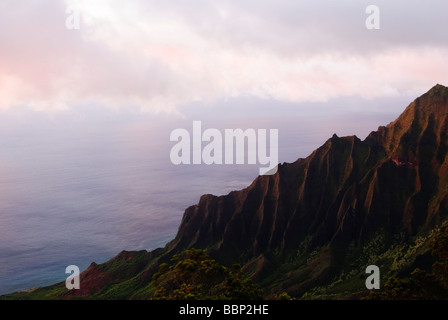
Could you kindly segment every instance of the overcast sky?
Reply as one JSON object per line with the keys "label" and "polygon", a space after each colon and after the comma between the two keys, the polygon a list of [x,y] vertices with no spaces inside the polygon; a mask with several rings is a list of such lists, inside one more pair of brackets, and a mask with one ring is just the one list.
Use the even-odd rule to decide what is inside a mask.
{"label": "overcast sky", "polygon": [[[420,95],[437,83],[448,85],[448,2],[443,0],[415,1],[349,1],[235,0],[191,1],[153,0],[91,0],[67,1],[29,0],[25,1],[1,0],[0,5],[0,109],[9,109],[21,106],[47,111],[61,111],[87,105],[114,108],[129,108],[157,113],[182,114],[185,106],[199,101],[209,105],[226,98],[252,97],[290,103],[325,102],[333,99],[356,96],[365,99]],[[366,7],[374,3],[380,10],[380,30],[368,30],[364,24],[367,18]],[[71,13],[66,13],[68,5],[76,5],[80,14],[79,29],[67,30],[66,23]]]}

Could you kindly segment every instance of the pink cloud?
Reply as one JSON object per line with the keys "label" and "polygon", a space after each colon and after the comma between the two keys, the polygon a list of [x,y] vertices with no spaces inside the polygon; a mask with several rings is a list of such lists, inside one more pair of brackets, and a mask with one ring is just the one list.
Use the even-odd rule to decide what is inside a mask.
{"label": "pink cloud", "polygon": [[[238,39],[244,39],[244,34],[253,30],[239,30],[240,34],[234,34],[235,30],[226,25],[232,10],[224,5],[203,9],[218,13],[221,39],[198,26],[209,21],[203,18],[191,19],[188,10],[170,12],[165,6],[154,6],[151,11],[146,2],[133,1],[125,6],[116,1],[79,1],[82,20],[80,30],[67,30],[65,26],[67,2],[37,2],[33,7],[18,3],[0,4],[0,108],[6,109],[19,105],[27,105],[40,110],[64,110],[85,102],[116,108],[132,105],[148,111],[173,113],[181,111],[181,106],[196,100],[210,100],[247,95],[293,102],[312,101],[325,101],[335,97],[357,95],[367,98],[400,94],[403,90],[419,93],[436,83],[447,83],[448,66],[443,61],[447,54],[447,48],[435,46],[407,47],[391,46],[365,54],[361,51],[345,52],[343,47],[299,51],[295,46],[285,55],[287,49],[275,50],[280,41],[270,36],[262,39],[270,30],[268,25],[258,30],[260,40],[252,39],[249,45],[228,40],[234,36]],[[314,37],[323,30],[317,29],[308,34]],[[302,38],[306,39],[307,30],[300,30]]]}

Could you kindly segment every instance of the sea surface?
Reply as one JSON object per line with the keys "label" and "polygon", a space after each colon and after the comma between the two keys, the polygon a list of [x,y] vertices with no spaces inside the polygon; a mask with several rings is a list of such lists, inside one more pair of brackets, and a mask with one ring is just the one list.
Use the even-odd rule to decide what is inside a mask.
{"label": "sea surface", "polygon": [[183,127],[191,132],[192,120],[202,120],[203,128],[277,128],[279,132],[279,162],[291,162],[300,157],[306,157],[335,133],[342,135],[356,134],[363,139],[372,130],[395,119],[396,114],[387,113],[339,115],[317,114],[305,116],[251,117],[215,117],[211,114],[192,114],[186,117],[145,116],[137,114],[91,114],[87,117],[76,113],[50,116],[34,112],[31,117],[26,109],[13,112],[6,111],[0,112],[0,294],[52,284],[66,279],[65,268],[69,265],[76,265],[84,271],[91,262],[103,263],[123,250],[150,250],[163,246],[176,235],[184,210],[189,206],[197,203],[201,195],[207,193],[222,195],[248,186],[258,174],[258,165],[173,165],[168,155],[174,143],[169,141],[170,131]]}

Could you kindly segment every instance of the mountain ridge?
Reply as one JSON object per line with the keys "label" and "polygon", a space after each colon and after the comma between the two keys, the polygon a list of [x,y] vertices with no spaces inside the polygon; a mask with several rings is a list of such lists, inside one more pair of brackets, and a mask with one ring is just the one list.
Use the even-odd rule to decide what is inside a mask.
{"label": "mountain ridge", "polygon": [[151,278],[161,263],[166,262],[175,254],[191,248],[205,249],[212,257],[224,264],[240,263],[247,274],[263,288],[267,297],[283,292],[299,297],[310,292],[317,296],[331,297],[333,290],[339,296],[356,296],[365,291],[363,274],[366,264],[378,264],[385,276],[400,273],[428,257],[428,248],[417,243],[428,241],[432,231],[446,221],[448,214],[448,88],[438,84],[413,101],[396,120],[373,131],[363,141],[355,136],[339,137],[335,134],[307,157],[288,163],[279,164],[276,174],[269,176],[259,176],[246,188],[219,196],[207,194],[201,196],[198,203],[186,209],[175,238],[162,248],[151,251],[123,252],[102,265],[92,264],[81,275],[82,286],[80,290],[66,291],[60,283],[45,292],[47,298],[72,298],[76,297],[141,299],[151,297]]}

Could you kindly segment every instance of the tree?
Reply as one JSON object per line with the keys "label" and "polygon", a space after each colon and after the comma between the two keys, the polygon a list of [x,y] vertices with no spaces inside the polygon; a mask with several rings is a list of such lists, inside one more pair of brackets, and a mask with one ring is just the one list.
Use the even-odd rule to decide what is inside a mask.
{"label": "tree", "polygon": [[433,273],[436,278],[441,284],[445,289],[448,289],[448,226],[446,229],[439,233],[434,237],[430,243],[430,246],[432,250],[432,254],[438,259],[433,265]]}
{"label": "tree", "polygon": [[429,244],[433,255],[438,259],[432,266],[432,272],[429,273],[417,268],[407,277],[403,278],[399,278],[394,276],[390,277],[386,282],[381,291],[371,291],[365,299],[372,300],[416,300],[420,299],[424,300],[435,299],[448,299],[448,227],[437,233],[431,240]]}
{"label": "tree", "polygon": [[172,264],[163,263],[159,267],[158,271],[153,275],[152,284],[155,287],[152,299],[183,300],[229,299],[262,299],[262,291],[249,279],[244,276],[240,266],[235,264],[230,268],[221,265],[216,261],[210,258],[204,250],[196,249],[190,249],[179,255],[174,255],[171,260]]}

